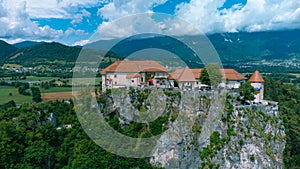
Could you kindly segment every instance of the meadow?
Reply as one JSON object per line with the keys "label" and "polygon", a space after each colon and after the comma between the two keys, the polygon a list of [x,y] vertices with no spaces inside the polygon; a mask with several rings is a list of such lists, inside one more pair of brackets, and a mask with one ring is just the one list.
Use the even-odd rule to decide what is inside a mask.
{"label": "meadow", "polygon": [[[63,96],[62,98],[58,97],[58,98],[62,99],[66,99],[66,93],[68,93],[72,92],[72,85],[73,79],[75,83],[76,81],[76,85],[87,84],[91,84],[95,79],[95,84],[100,84],[101,80],[101,78],[77,78],[75,79],[71,78],[61,79],[57,77],[43,77],[31,76],[27,76],[25,81],[28,82],[37,82],[35,81],[45,82],[55,80],[56,85],[57,84],[63,84],[62,81],[67,82],[64,84],[70,87],[60,87],[62,86],[50,87],[49,89],[45,89],[38,86],[40,89],[42,96],[50,96],[51,94],[52,99],[49,100],[53,100],[53,95],[61,95],[59,94],[60,92]],[[32,96],[28,96],[20,95],[18,92],[18,88],[16,88],[12,86],[0,86],[0,105],[8,102],[9,101],[13,100],[18,104],[32,102]],[[11,78],[5,78],[5,80],[9,80]],[[42,95],[44,94],[49,94],[47,95]],[[29,86],[33,86],[35,85],[31,85]]]}
{"label": "meadow", "polygon": [[21,95],[18,93],[18,89],[14,87],[8,86],[0,86],[0,105],[8,102],[9,101],[14,100],[16,104],[19,104],[27,102],[32,102],[32,97],[30,96],[25,96]]}

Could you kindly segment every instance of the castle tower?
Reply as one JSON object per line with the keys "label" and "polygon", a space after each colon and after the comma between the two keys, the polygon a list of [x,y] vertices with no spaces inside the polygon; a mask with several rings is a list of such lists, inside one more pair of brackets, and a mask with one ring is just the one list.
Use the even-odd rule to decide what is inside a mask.
{"label": "castle tower", "polygon": [[265,82],[260,73],[256,70],[249,79],[250,80],[248,80],[255,89],[256,91],[255,98],[254,102],[261,102],[259,101],[263,100],[264,90],[264,82]]}

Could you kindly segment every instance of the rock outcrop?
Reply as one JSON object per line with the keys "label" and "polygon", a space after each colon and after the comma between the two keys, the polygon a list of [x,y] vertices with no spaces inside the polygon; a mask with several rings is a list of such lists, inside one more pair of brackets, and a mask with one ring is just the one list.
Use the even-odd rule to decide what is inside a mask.
{"label": "rock outcrop", "polygon": [[[163,134],[158,143],[150,160],[152,164],[159,167],[172,168],[239,168],[243,169],[248,168],[283,168],[283,163],[282,156],[285,144],[285,137],[284,128],[282,122],[279,118],[278,105],[273,102],[265,102],[266,105],[259,104],[243,106],[235,103],[235,107],[230,104],[236,101],[233,99],[227,99],[226,104],[223,95],[215,92],[210,94],[205,97],[201,93],[189,92],[185,92],[187,99],[182,99],[181,105],[186,108],[181,110],[183,114],[193,119],[193,125],[185,126],[181,129],[182,119],[178,119],[174,122],[169,124],[169,130]],[[178,136],[181,137],[174,137],[173,133],[177,133],[182,130],[186,130]]]}

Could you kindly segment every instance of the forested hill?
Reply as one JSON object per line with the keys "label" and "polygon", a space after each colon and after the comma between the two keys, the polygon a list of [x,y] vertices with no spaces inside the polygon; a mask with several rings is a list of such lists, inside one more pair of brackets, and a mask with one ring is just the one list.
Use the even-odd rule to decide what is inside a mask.
{"label": "forested hill", "polygon": [[209,35],[208,37],[216,49],[219,54],[222,61],[225,62],[250,61],[257,61],[266,60],[271,61],[275,59],[280,59],[284,60],[291,59],[295,58],[300,59],[300,30],[291,30],[289,31],[277,31],[245,33],[230,33]]}
{"label": "forested hill", "polygon": [[34,63],[38,64],[38,63],[42,64],[44,63],[57,61],[72,62],[76,61],[81,49],[80,49],[76,47],[70,47],[54,42],[50,43],[48,43],[35,45],[30,47],[19,49],[17,53],[13,56],[10,57],[10,61],[8,62],[12,62],[24,65],[30,65]]}
{"label": "forested hill", "polygon": [[21,42],[13,44],[13,46],[17,47],[18,48],[24,48],[34,46],[40,44],[44,44],[47,42],[42,42],[28,41],[24,41],[22,42]]}
{"label": "forested hill", "polygon": [[5,61],[6,61],[11,54],[15,53],[18,49],[19,48],[13,47],[15,46],[9,44],[4,41],[0,40],[0,65]]}
{"label": "forested hill", "polygon": [[[260,61],[264,60],[271,61],[278,59],[285,60],[296,59],[300,60],[300,30],[292,30],[288,31],[259,32],[249,33],[242,32],[238,33],[228,33],[208,35],[208,37],[218,53],[223,63],[231,63],[253,61]],[[21,64],[24,66],[35,66],[42,64],[60,65],[64,62],[71,66],[71,62],[75,62],[81,50],[81,47],[72,47],[54,42],[50,43],[34,43],[26,42],[14,45],[21,48],[17,48],[2,41],[0,41],[0,66],[4,61],[7,63],[14,63]],[[112,48],[112,51],[116,53],[113,57],[127,56],[132,51],[137,51],[149,48],[156,48],[170,51],[177,55],[192,67],[199,67],[201,62],[190,49],[179,41],[175,41],[171,38],[167,36],[148,36],[147,35],[134,38],[129,38],[120,42],[117,47]],[[117,40],[102,40],[89,45],[93,51],[93,54],[99,55],[99,52],[96,46],[105,46],[105,44],[114,42]],[[176,38],[185,42],[199,43],[200,48],[202,43],[197,36],[184,36]],[[158,53],[151,53],[152,57],[162,58],[162,54]],[[105,52],[99,51],[103,54]]]}
{"label": "forested hill", "polygon": [[[249,33],[245,32],[233,33],[226,33],[207,35],[208,38],[218,53],[223,63],[247,62],[248,61],[263,61],[261,60],[273,61],[277,59],[285,60],[296,59],[300,60],[300,30],[289,30],[287,31],[279,31],[257,32]],[[181,42],[185,42],[205,48],[207,44],[204,40],[204,38],[198,35],[192,36],[183,36],[171,38],[167,36],[146,34],[144,35],[137,35],[120,41],[112,50],[122,56],[126,56],[130,54],[130,52],[150,48],[156,48],[170,51],[179,57],[192,67],[201,65],[200,61],[190,49]],[[104,44],[110,42],[106,41],[99,41],[92,44],[92,46],[105,46]],[[158,52],[155,56],[150,57],[157,57],[161,59],[162,56]],[[174,40],[174,38],[180,40],[178,41]]]}

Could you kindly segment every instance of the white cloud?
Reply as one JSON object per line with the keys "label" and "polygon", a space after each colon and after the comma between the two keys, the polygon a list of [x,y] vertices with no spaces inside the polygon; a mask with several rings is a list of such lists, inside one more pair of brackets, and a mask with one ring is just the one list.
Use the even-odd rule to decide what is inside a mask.
{"label": "white cloud", "polygon": [[87,40],[82,40],[78,41],[72,44],[72,46],[83,46],[89,43],[91,41]]}
{"label": "white cloud", "polygon": [[14,39],[6,39],[0,38],[0,40],[6,41],[7,43],[12,44],[18,43],[23,41],[25,40],[20,38]]}
{"label": "white cloud", "polygon": [[174,18],[169,15],[163,14],[147,13],[149,14],[141,14],[131,15],[112,22],[104,22],[99,26],[97,31],[99,35],[97,38],[102,39],[107,39],[122,38],[131,36],[144,33],[152,33],[168,35],[184,35],[199,34],[201,33],[190,24],[178,18]]}
{"label": "white cloud", "polygon": [[65,36],[69,36],[74,34],[75,35],[80,36],[84,36],[88,34],[83,30],[78,29],[80,30],[76,30],[72,28],[69,28],[64,32]]}
{"label": "white cloud", "polygon": [[126,37],[142,33],[156,33],[172,35],[195,34],[197,31],[191,25],[184,21],[177,18],[175,19],[170,16],[172,15],[156,14],[153,18],[153,13],[152,8],[159,5],[164,4],[167,0],[149,0],[151,1],[143,0],[125,0],[127,1],[120,0],[116,0],[108,4],[98,10],[98,15],[107,21],[104,21],[98,28],[99,38],[104,39],[109,39]]}
{"label": "white cloud", "polygon": [[99,26],[98,31],[100,35],[101,39],[109,39],[127,37],[133,35],[147,32],[152,33],[150,32],[154,33],[159,31],[157,23],[151,18],[151,14],[149,13],[150,14],[136,15],[128,16],[119,20],[111,22],[104,22]]}
{"label": "white cloud", "polygon": [[[27,11],[28,1],[9,0],[2,0],[0,3],[0,26],[1,24],[0,31],[0,37],[8,41],[12,41],[15,39],[23,39],[48,40],[55,41],[71,35],[75,35],[82,36],[87,34],[82,30],[75,30],[71,28],[67,29],[66,31],[54,29],[47,25],[43,26],[38,25],[38,23],[32,21],[29,12]],[[87,16],[89,15],[87,11],[82,10],[81,13],[82,15]]]}
{"label": "white cloud", "polygon": [[177,5],[175,15],[190,23],[186,23],[177,19],[171,19],[156,21],[151,18],[147,18],[134,20],[133,17],[127,20],[128,24],[119,19],[129,15],[147,12],[152,12],[152,8],[157,5],[165,3],[165,0],[154,0],[150,1],[136,0],[128,0],[125,1],[117,0],[109,3],[98,10],[99,15],[107,20],[101,24],[98,29],[103,38],[125,37],[143,32],[150,32],[154,30],[157,33],[161,32],[161,33],[174,35],[191,34],[196,34],[195,30],[191,25],[200,30],[198,32],[210,33],[227,32],[250,31],[248,32],[270,30],[300,28],[300,0],[248,0],[245,5],[237,4],[228,9],[219,10],[224,4],[226,0],[206,0],[202,1],[196,0],[191,0],[190,2]]}
{"label": "white cloud", "polygon": [[203,31],[208,33],[221,32],[251,31],[255,31],[272,30],[290,28],[299,28],[300,26],[299,19],[300,21],[300,1],[296,0],[248,0],[245,6],[236,5],[229,9],[218,10],[223,4],[226,0],[216,1],[204,1],[192,0],[188,3],[184,3],[178,6],[177,7],[176,15],[190,22]]}
{"label": "white cloud", "polygon": [[77,12],[79,8],[85,8],[92,7],[99,4],[106,3],[108,2],[105,0],[100,1],[98,0],[22,0],[26,2],[26,10],[31,18],[73,18],[73,14]]}
{"label": "white cloud", "polygon": [[88,17],[92,16],[91,15],[91,13],[84,9],[78,14],[77,14],[74,16],[72,21],[71,22],[73,25],[79,23],[81,23],[83,19],[83,18]]}
{"label": "white cloud", "polygon": [[168,0],[114,0],[114,1],[107,4],[103,7],[98,10],[98,15],[110,21],[129,15],[139,13],[151,12],[153,7],[163,4]]}
{"label": "white cloud", "polygon": [[132,17],[128,22],[118,23],[118,19],[129,15],[146,12],[152,13],[152,8],[165,3],[168,0],[69,0],[0,0],[0,37],[7,39],[14,39],[18,38],[29,39],[33,39],[58,40],[73,35],[84,36],[88,34],[84,31],[70,28],[65,31],[54,29],[47,25],[42,27],[31,19],[42,19],[55,18],[70,19],[73,26],[81,22],[86,19],[88,22],[91,13],[83,9],[98,6],[101,4],[106,4],[98,10],[98,15],[106,20],[98,27],[98,29],[103,38],[108,38],[124,37],[140,33],[151,32],[175,35],[190,34],[195,34],[196,32],[192,25],[206,33],[225,32],[250,31],[272,30],[288,28],[300,28],[300,0],[247,0],[246,5],[236,4],[232,8],[219,10],[223,5],[226,0],[191,0],[187,3],[183,3],[177,6],[175,15],[187,21],[192,24],[186,23],[177,19],[170,18],[160,20],[152,17],[136,18]]}

